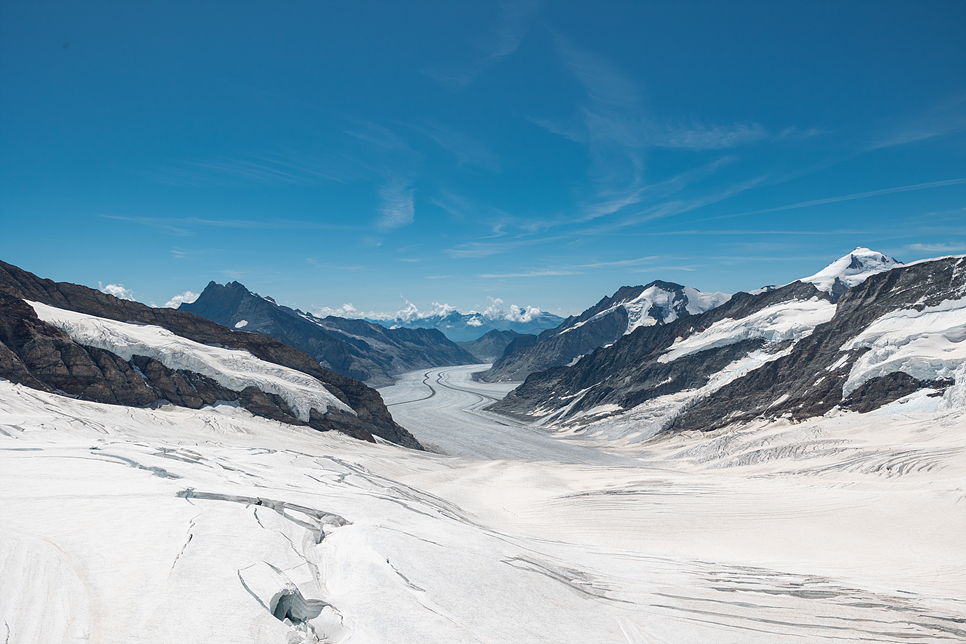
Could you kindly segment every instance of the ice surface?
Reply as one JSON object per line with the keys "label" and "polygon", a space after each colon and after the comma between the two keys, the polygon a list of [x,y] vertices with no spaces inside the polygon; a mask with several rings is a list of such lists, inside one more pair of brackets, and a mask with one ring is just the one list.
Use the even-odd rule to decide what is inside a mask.
{"label": "ice surface", "polygon": [[414,373],[383,392],[396,418],[423,440],[463,456],[420,453],[257,419],[240,407],[137,409],[81,401],[0,382],[0,641],[121,643],[296,642],[388,643],[519,642],[657,643],[948,642],[966,640],[962,619],[966,602],[965,411],[925,409],[911,398],[873,414],[838,413],[798,424],[779,421],[629,444],[515,424],[481,410],[509,387],[471,382],[472,366]]}
{"label": "ice surface", "polygon": [[923,381],[954,378],[960,387],[966,380],[959,368],[966,363],[966,299],[945,301],[936,306],[921,310],[907,309],[890,312],[876,320],[856,337],[841,347],[842,351],[869,348],[853,365],[848,379],[842,389],[846,397],[868,380],[894,372],[901,371]]}
{"label": "ice surface", "polygon": [[170,369],[185,369],[210,377],[227,388],[238,391],[252,385],[266,392],[281,396],[296,412],[300,419],[307,422],[312,407],[324,414],[330,406],[356,415],[353,410],[334,396],[314,377],[295,370],[258,359],[246,351],[204,345],[179,336],[161,327],[136,323],[124,323],[56,308],[41,303],[29,302],[42,320],[59,328],[80,344],[108,350],[127,360],[137,354],[158,360]]}

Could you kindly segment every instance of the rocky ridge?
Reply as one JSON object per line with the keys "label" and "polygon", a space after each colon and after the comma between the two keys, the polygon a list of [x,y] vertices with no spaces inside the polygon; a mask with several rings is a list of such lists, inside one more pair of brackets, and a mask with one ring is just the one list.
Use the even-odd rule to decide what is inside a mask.
{"label": "rocky ridge", "polygon": [[694,289],[670,282],[655,281],[643,286],[624,286],[611,296],[603,298],[595,305],[576,316],[568,317],[559,327],[539,333],[535,342],[515,346],[493,364],[492,368],[480,377],[489,382],[522,380],[534,372],[567,365],[597,348],[610,344],[639,327],[660,325],[710,309],[727,300],[729,296],[721,293],[702,293]]}
{"label": "rocky ridge", "polygon": [[307,353],[324,367],[375,386],[391,385],[394,375],[417,369],[475,363],[476,359],[435,329],[391,329],[363,320],[328,316],[323,318],[278,304],[273,299],[254,294],[237,281],[222,285],[210,282],[196,301],[182,304],[178,309],[196,314],[223,325],[266,335]]}
{"label": "rocky ridge", "polygon": [[457,342],[458,345],[480,361],[486,363],[491,363],[503,356],[509,346],[523,337],[537,339],[532,335],[523,335],[514,331],[493,329],[475,340]]}
{"label": "rocky ridge", "polygon": [[846,392],[844,388],[853,372],[853,367],[871,348],[848,345],[876,321],[905,310],[920,312],[948,301],[961,299],[966,293],[966,258],[950,258],[879,271],[839,296],[837,304],[832,305],[833,294],[805,281],[753,294],[740,293],[716,309],[659,326],[641,327],[608,347],[598,349],[569,367],[559,367],[530,375],[524,383],[492,407],[496,411],[557,424],[586,424],[661,400],[668,401],[658,418],[655,431],[709,430],[762,417],[800,419],[821,415],[837,407],[867,412],[925,387],[939,394],[955,381],[947,377],[917,377],[897,367],[892,371],[870,377]]}
{"label": "rocky ridge", "polygon": [[[164,401],[194,409],[218,401],[237,401],[253,413],[292,424],[310,426],[319,430],[337,430],[363,440],[373,440],[373,436],[416,449],[422,448],[413,436],[393,420],[379,393],[356,380],[323,368],[306,354],[260,334],[232,330],[191,313],[169,309],[158,309],[118,298],[87,287],[44,279],[0,260],[0,377],[37,389],[52,391],[107,404],[148,405]],[[282,398],[252,387],[236,392],[221,386],[205,376],[185,370],[173,370],[145,356],[135,356],[128,362],[109,351],[77,344],[63,331],[41,320],[24,299],[111,320],[155,325],[198,343],[245,350],[257,358],[306,373],[320,381],[326,389],[354,411],[355,415],[330,408],[323,414],[314,409],[308,422],[300,421]]]}

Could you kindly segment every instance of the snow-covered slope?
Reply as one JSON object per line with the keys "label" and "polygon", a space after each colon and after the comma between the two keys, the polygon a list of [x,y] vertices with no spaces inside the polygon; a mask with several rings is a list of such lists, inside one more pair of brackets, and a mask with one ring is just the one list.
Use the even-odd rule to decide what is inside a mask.
{"label": "snow-covered slope", "polygon": [[186,369],[209,377],[229,389],[241,390],[251,386],[282,397],[304,422],[308,422],[312,408],[323,414],[332,407],[354,415],[357,413],[329,392],[320,381],[302,372],[258,359],[246,351],[228,349],[201,344],[176,335],[158,326],[119,322],[56,308],[35,302],[29,302],[41,319],[64,331],[77,343],[110,351],[128,362],[135,354],[154,358],[170,369]]}
{"label": "snow-covered slope", "polygon": [[845,291],[861,283],[871,276],[901,266],[902,262],[878,252],[858,246],[853,252],[833,262],[821,271],[800,281],[811,283],[821,290],[833,296],[833,301],[837,300]]}
{"label": "snow-covered slope", "polygon": [[558,334],[570,332],[594,321],[612,314],[618,306],[626,310],[627,324],[622,335],[626,335],[641,327],[671,322],[685,315],[702,313],[727,301],[731,295],[718,292],[714,293],[704,293],[690,287],[661,282],[654,282],[645,287],[636,295],[631,294],[621,299],[612,299],[609,307],[584,319],[580,316],[571,324],[564,323],[558,330]]}
{"label": "snow-covered slope", "polygon": [[966,299],[944,300],[937,306],[896,310],[885,314],[870,324],[857,336],[842,346],[840,351],[849,352],[867,348],[853,364],[843,388],[843,395],[847,397],[867,381],[896,372],[903,372],[920,381],[954,380],[958,386],[966,386],[966,373],[963,369],[966,364]]}
{"label": "snow-covered slope", "polygon": [[868,412],[918,390],[929,389],[943,396],[944,404],[954,404],[966,382],[966,355],[961,346],[966,338],[966,258],[951,258],[875,272],[832,304],[831,295],[805,280],[755,294],[738,294],[727,303],[704,313],[636,332],[564,369],[533,374],[493,408],[501,412],[533,418],[548,426],[589,426],[626,413],[637,421],[621,423],[643,440],[663,430],[713,429],[738,421],[748,422],[762,416],[802,419],[827,413],[838,406]]}
{"label": "snow-covered slope", "polygon": [[681,318],[710,310],[728,301],[731,296],[723,293],[704,293],[692,288],[668,282],[654,281],[644,286],[622,287],[614,295],[604,298],[578,316],[568,318],[558,327],[541,333],[536,341],[500,357],[483,377],[489,382],[521,380],[533,372],[568,364],[599,347],[608,345],[640,328],[671,323]]}

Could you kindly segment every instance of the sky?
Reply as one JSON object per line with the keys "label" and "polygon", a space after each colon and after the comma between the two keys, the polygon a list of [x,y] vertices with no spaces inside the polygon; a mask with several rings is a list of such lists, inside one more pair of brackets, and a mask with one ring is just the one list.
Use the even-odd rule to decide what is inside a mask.
{"label": "sky", "polygon": [[502,302],[563,314],[577,313],[621,287],[660,279],[727,294],[810,275],[860,245],[906,261],[966,252],[966,3],[958,1],[872,2],[402,2],[2,1],[0,9],[0,258],[44,277],[110,289],[146,303],[164,304],[179,294],[234,280],[280,303],[311,311],[394,312],[411,303],[423,311],[443,302],[467,312]]}

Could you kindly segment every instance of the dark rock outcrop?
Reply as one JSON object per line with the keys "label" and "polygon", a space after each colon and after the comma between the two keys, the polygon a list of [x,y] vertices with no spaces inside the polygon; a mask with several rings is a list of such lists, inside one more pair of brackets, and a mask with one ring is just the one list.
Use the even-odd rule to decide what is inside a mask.
{"label": "dark rock outcrop", "polygon": [[55,391],[87,400],[112,404],[143,405],[161,401],[194,408],[220,400],[238,400],[254,413],[293,424],[304,425],[280,398],[261,392],[265,397],[228,390],[204,375],[182,370],[172,370],[155,360],[135,355],[129,364],[111,352],[74,343],[67,334],[39,319],[24,299],[103,318],[157,325],[195,342],[245,350],[263,360],[298,370],[317,378],[331,393],[350,406],[357,415],[327,413],[307,423],[320,431],[335,429],[369,441],[374,434],[388,441],[416,449],[422,449],[415,438],[393,420],[379,393],[358,381],[323,368],[307,354],[260,334],[234,331],[196,315],[171,309],[157,309],[117,298],[83,286],[43,279],[4,262],[0,262],[0,377],[38,389]]}
{"label": "dark rock outcrop", "polygon": [[364,320],[348,319],[331,316],[321,318],[276,303],[272,300],[253,293],[236,281],[222,286],[211,281],[196,302],[182,304],[179,310],[193,313],[228,327],[239,325],[246,331],[263,334],[307,353],[325,367],[344,375],[365,381],[374,387],[393,383],[392,376],[408,371],[434,367],[476,363],[477,359],[434,329],[387,328]]}

